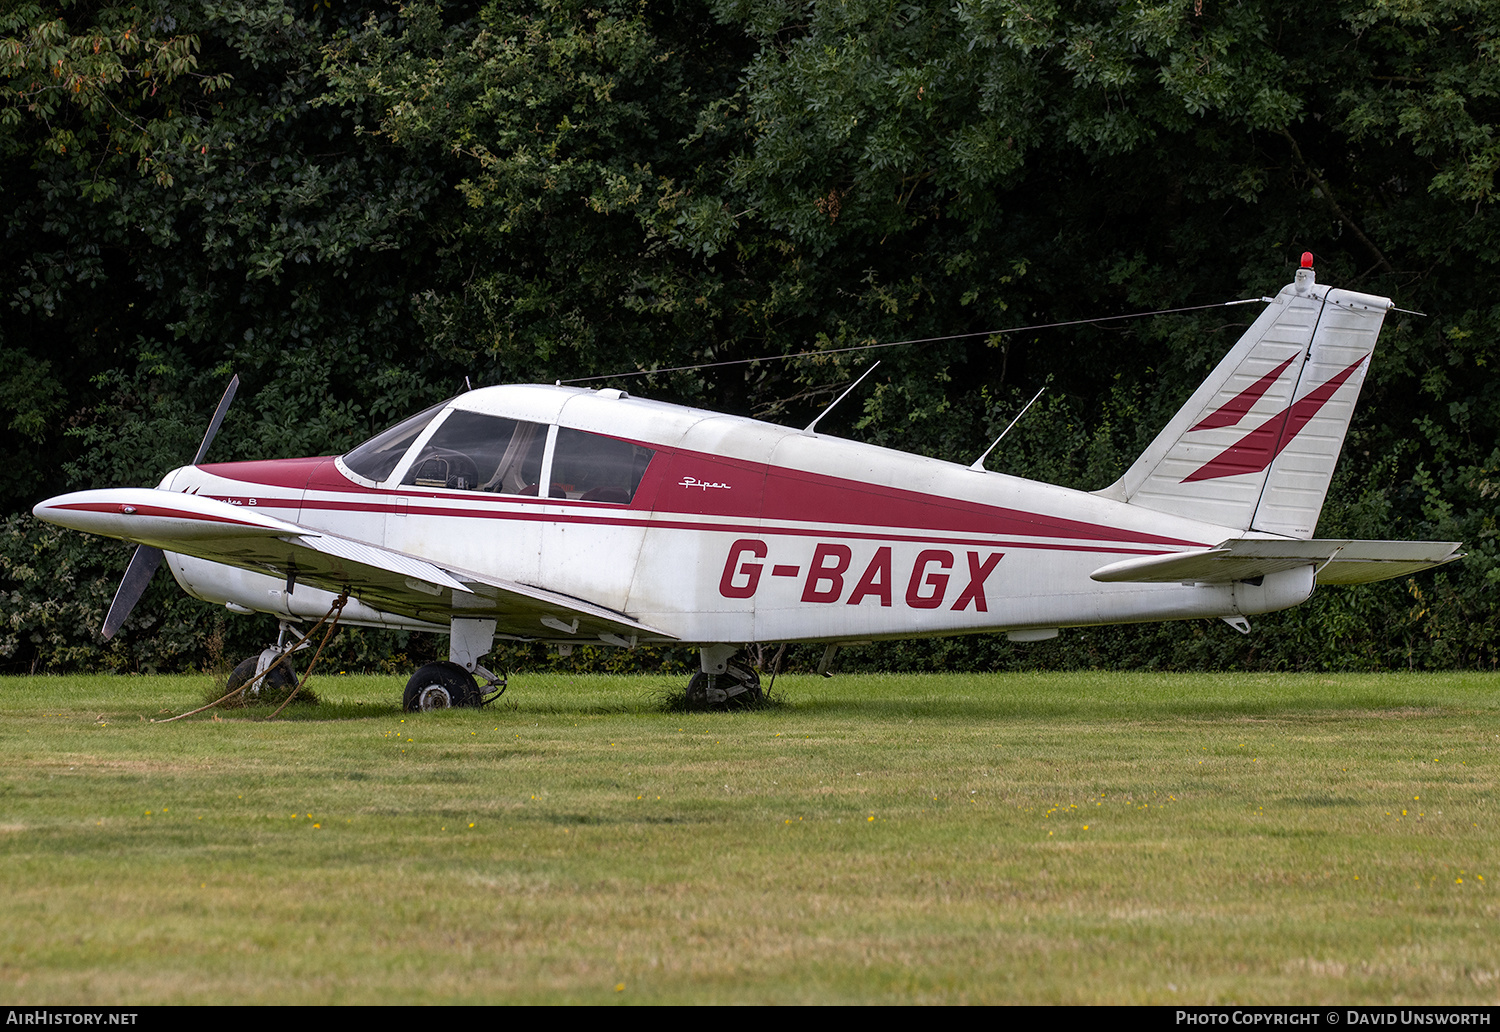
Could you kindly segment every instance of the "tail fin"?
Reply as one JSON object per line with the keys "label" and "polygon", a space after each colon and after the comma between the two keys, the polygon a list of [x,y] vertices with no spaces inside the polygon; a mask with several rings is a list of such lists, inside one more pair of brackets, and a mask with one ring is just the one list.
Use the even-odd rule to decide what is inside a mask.
{"label": "tail fin", "polygon": [[1227,527],[1311,539],[1385,314],[1393,305],[1388,298],[1318,286],[1310,266],[1297,271],[1295,282],[1284,288],[1125,475],[1098,495]]}

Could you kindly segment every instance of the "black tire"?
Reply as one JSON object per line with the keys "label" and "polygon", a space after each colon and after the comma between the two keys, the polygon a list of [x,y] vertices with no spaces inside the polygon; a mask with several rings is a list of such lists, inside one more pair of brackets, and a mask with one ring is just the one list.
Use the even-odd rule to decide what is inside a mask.
{"label": "black tire", "polygon": [[443,661],[427,664],[417,670],[408,682],[403,694],[403,707],[406,712],[421,712],[458,707],[478,707],[482,697],[473,675],[456,663]]}
{"label": "black tire", "polygon": [[733,660],[728,665],[728,671],[721,675],[711,675],[700,670],[691,677],[687,690],[685,702],[688,708],[699,709],[718,708],[722,709],[753,708],[765,700],[758,672],[744,662]]}
{"label": "black tire", "polygon": [[[261,681],[244,693],[247,702],[256,697],[265,696],[283,697],[298,685],[298,678],[289,661],[284,660],[267,674]],[[226,693],[235,690],[254,678],[259,656],[253,656],[246,659],[236,666],[230,675],[226,685]]]}
{"label": "black tire", "polygon": [[686,705],[690,708],[708,708],[708,689],[712,684],[712,676],[700,670],[691,677],[686,692]]}

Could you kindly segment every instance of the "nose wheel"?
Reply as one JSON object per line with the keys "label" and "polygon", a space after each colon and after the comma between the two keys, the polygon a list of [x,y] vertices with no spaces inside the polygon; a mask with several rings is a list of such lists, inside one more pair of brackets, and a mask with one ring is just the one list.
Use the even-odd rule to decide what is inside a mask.
{"label": "nose wheel", "polygon": [[[292,643],[286,642],[289,632],[295,635],[297,630],[283,620],[280,625],[276,643],[239,663],[227,678],[226,691],[231,695],[240,692],[244,703],[284,700],[299,685],[299,676],[290,661],[293,654],[307,650],[309,646],[305,636]],[[315,701],[309,693],[298,697],[303,701]]]}
{"label": "nose wheel", "polygon": [[[298,685],[298,675],[288,662],[283,662],[273,668],[262,678],[247,689],[246,694],[251,700],[263,696],[281,699]],[[236,666],[228,678],[225,690],[233,692],[252,680],[266,665],[260,656],[251,656]]]}

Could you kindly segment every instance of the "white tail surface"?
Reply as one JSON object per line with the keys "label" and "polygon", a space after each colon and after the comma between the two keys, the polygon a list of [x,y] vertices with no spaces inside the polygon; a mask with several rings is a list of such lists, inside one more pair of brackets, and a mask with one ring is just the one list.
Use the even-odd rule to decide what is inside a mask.
{"label": "white tail surface", "polygon": [[1308,565],[1315,566],[1317,584],[1361,584],[1401,577],[1463,558],[1459,542],[1324,540],[1256,539],[1230,539],[1211,548],[1133,558],[1113,563],[1094,571],[1090,577],[1097,582],[1189,583],[1229,583],[1262,577]]}
{"label": "white tail surface", "polygon": [[1389,298],[1318,286],[1311,268],[1302,268],[1293,283],[1282,290],[1123,478],[1097,494],[1139,506],[1232,528],[1309,539],[1313,534],[1385,314],[1393,306]]}

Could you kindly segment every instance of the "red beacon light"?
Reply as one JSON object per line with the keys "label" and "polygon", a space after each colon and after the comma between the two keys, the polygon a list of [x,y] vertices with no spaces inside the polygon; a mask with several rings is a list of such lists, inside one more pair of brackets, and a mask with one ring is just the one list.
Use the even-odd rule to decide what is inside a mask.
{"label": "red beacon light", "polygon": [[1301,257],[1301,268],[1306,269],[1311,269],[1313,266],[1313,252],[1304,252]]}

